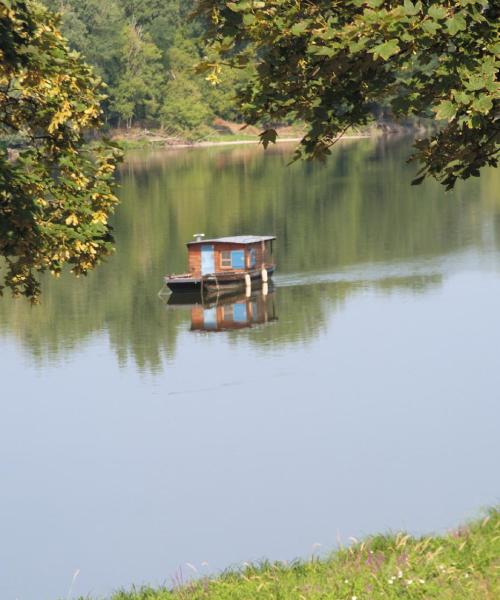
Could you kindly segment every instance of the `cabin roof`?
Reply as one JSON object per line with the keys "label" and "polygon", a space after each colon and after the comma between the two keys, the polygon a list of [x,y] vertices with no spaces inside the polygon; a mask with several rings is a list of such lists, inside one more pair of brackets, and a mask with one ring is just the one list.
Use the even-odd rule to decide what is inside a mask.
{"label": "cabin roof", "polygon": [[245,235],[240,235],[238,236],[223,237],[219,238],[205,239],[198,241],[192,241],[187,243],[188,246],[193,245],[212,243],[239,244],[244,245],[277,239],[275,236],[267,236]]}

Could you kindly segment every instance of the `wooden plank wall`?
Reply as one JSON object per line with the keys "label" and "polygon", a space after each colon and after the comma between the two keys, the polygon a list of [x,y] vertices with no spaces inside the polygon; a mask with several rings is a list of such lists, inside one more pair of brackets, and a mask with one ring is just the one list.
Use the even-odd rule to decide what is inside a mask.
{"label": "wooden plank wall", "polygon": [[192,246],[188,246],[188,260],[189,272],[195,277],[199,277],[201,272],[201,245],[194,245]]}

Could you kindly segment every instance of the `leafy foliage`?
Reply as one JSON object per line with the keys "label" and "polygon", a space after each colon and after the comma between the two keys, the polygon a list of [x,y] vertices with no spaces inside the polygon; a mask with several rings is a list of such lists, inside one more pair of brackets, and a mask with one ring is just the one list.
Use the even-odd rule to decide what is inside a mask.
{"label": "leafy foliage", "polygon": [[111,110],[117,113],[120,120],[125,119],[129,128],[134,118],[144,118],[148,116],[155,117],[158,110],[164,77],[160,51],[152,41],[150,35],[143,32],[137,24],[132,23],[125,26],[123,33],[123,46],[120,53],[121,66],[123,74],[116,85],[112,89],[112,95]]}
{"label": "leafy foliage", "polygon": [[[418,116],[443,121],[437,134],[417,142],[414,157],[423,163],[416,184],[430,173],[450,189],[458,179],[478,175],[482,166],[497,165],[500,144],[498,67],[499,61],[500,6],[497,2],[485,0],[414,1],[395,2],[391,0],[312,0],[308,1],[284,0],[251,1],[200,0],[199,13],[212,21],[210,55],[201,66],[201,70],[211,70],[217,80],[222,63],[238,68],[257,58],[257,73],[239,95],[246,120],[250,123],[281,121],[290,118],[302,120],[310,126],[296,154],[324,159],[337,138],[349,128],[367,125],[374,105],[388,103],[396,117]],[[262,141],[271,139],[268,132]]]}
{"label": "leafy foliage", "polygon": [[202,59],[206,35],[205,19],[191,19],[196,0],[74,0],[42,0],[52,9],[61,11],[63,31],[72,47],[80,52],[107,84],[109,100],[103,103],[106,122],[112,126],[161,126],[171,133],[196,133],[216,115],[225,119],[237,119],[242,116],[235,101],[236,89],[247,76],[245,72],[231,71],[222,86],[215,87],[195,72],[195,65]]}
{"label": "leafy foliage", "polygon": [[33,0],[0,0],[0,135],[17,135],[24,142],[23,149],[14,160],[3,147],[0,151],[0,253],[3,258],[4,282],[15,293],[36,299],[40,289],[35,274],[47,270],[57,275],[68,262],[76,275],[85,274],[112,250],[112,235],[107,221],[117,200],[112,192],[112,177],[119,154],[113,146],[105,144],[85,145],[84,132],[100,124],[103,94],[100,81],[76,53],[69,50],[58,29],[58,21],[45,7]]}
{"label": "leafy foliage", "polygon": [[200,133],[201,129],[213,119],[214,114],[203,97],[202,86],[194,76],[194,68],[196,61],[196,47],[194,42],[179,35],[175,37],[175,42],[167,53],[167,59],[170,66],[167,82],[164,90],[162,106],[160,112],[160,122],[167,132],[174,135],[189,132],[196,134]]}
{"label": "leafy foliage", "polygon": [[[168,132],[175,134],[190,131],[196,131],[209,120],[211,113],[207,106],[204,103],[199,88],[185,75],[181,74],[169,81],[166,87],[166,96],[161,111],[161,122]],[[186,98],[189,98],[189,102],[186,102]]]}
{"label": "leafy foliage", "polygon": [[93,66],[95,71],[110,88],[117,84],[121,65],[121,54],[124,44],[125,14],[123,8],[118,0],[107,0],[103,2],[99,0],[88,0],[76,1],[70,0],[63,2],[59,0],[43,0],[44,4],[53,11],[61,14],[61,31],[68,40],[71,48],[81,53],[87,62]]}

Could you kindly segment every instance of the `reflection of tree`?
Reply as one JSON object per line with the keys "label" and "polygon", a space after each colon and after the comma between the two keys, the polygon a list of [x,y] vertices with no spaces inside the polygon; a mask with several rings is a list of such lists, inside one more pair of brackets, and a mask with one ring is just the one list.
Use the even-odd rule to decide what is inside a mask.
{"label": "reflection of tree", "polygon": [[[349,298],[368,289],[388,294],[403,290],[413,293],[420,293],[441,283],[441,276],[437,275],[382,278],[372,282],[361,280],[345,281],[307,286],[297,286],[279,289],[275,295],[276,313],[279,321],[271,327],[262,327],[250,332],[245,332],[247,340],[256,345],[266,348],[273,348],[284,343],[302,343],[315,337],[326,327],[330,314],[342,307]],[[236,342],[243,337],[239,331],[238,335],[233,335],[232,340]]]}
{"label": "reflection of tree", "polygon": [[[36,357],[70,351],[98,332],[106,332],[121,362],[132,356],[140,368],[151,370],[159,368],[163,358],[175,354],[177,332],[189,330],[189,312],[166,310],[156,296],[164,272],[184,271],[186,263],[185,244],[197,230],[212,236],[245,233],[276,233],[279,274],[342,271],[369,264],[373,269],[405,261],[442,256],[470,246],[480,247],[489,242],[484,235],[485,223],[491,223],[491,214],[500,214],[497,172],[486,172],[480,180],[471,181],[452,194],[444,194],[437,184],[428,183],[415,189],[409,186],[413,168],[401,166],[400,156],[408,151],[403,145],[363,140],[339,145],[326,166],[304,163],[287,166],[292,146],[278,146],[264,156],[261,148],[249,147],[133,154],[121,170],[121,204],[114,221],[117,244],[116,255],[86,279],[45,280],[41,307],[32,307],[6,297],[0,303],[0,329],[17,335]],[[278,325],[254,329],[247,334],[257,343],[272,340],[288,342],[314,336],[323,327],[332,308],[342,303],[364,283],[360,281],[293,287],[276,291]],[[413,291],[436,282],[424,280],[379,280],[378,286],[389,290],[402,285]]]}

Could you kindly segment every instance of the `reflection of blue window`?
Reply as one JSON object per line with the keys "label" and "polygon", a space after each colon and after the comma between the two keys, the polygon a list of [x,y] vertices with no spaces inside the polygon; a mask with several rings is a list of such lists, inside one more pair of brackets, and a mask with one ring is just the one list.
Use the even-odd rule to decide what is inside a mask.
{"label": "reflection of blue window", "polygon": [[208,308],[210,309],[205,309],[203,310],[204,318],[204,327],[207,329],[215,329],[216,327],[217,322],[216,313],[216,308]]}
{"label": "reflection of blue window", "polygon": [[251,268],[255,266],[256,262],[256,252],[254,248],[252,248],[249,253],[250,265]]}
{"label": "reflection of blue window", "polygon": [[247,320],[247,308],[246,303],[236,303],[233,307],[233,315],[234,321],[239,322],[246,322]]}
{"label": "reflection of blue window", "polygon": [[237,269],[241,269],[245,268],[245,255],[244,250],[236,250],[231,252],[231,263],[233,268]]}

